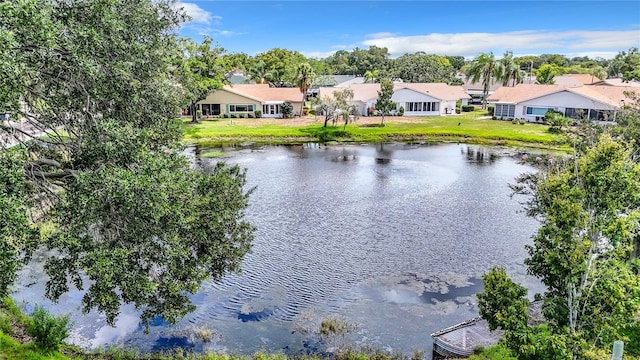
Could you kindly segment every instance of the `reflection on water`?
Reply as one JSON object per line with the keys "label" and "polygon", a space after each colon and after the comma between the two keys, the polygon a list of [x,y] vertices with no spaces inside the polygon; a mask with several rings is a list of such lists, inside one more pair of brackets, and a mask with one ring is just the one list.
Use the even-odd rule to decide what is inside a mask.
{"label": "reflection on water", "polygon": [[[295,146],[223,149],[226,161],[247,168],[249,186],[256,186],[246,217],[257,227],[253,252],[245,258],[242,274],[230,274],[218,283],[206,283],[193,299],[198,309],[172,328],[158,320],[148,335],[144,334],[131,307],[125,306],[115,329],[106,326],[102,317],[92,312],[84,317],[74,315],[76,340],[95,346],[116,343],[133,344],[146,351],[178,346],[198,350],[224,350],[250,354],[262,349],[295,353],[301,351],[325,349],[326,345],[310,333],[317,329],[323,317],[340,315],[358,328],[346,338],[350,343],[403,351],[424,350],[429,354],[431,347],[430,333],[477,315],[475,292],[481,291],[481,275],[494,265],[505,266],[514,279],[539,292],[541,285],[525,275],[523,260],[526,254],[524,247],[538,225],[520,213],[520,205],[509,197],[508,183],[517,175],[531,169],[518,164],[507,152],[499,149],[455,144],[429,146],[398,144],[351,146],[327,146],[309,144]],[[15,299],[31,302],[44,294],[41,264],[37,262],[22,273]],[[44,302],[54,313],[79,312],[80,292],[70,292],[56,305]],[[196,335],[205,330],[218,334],[215,341],[203,342]],[[201,166],[213,166],[217,159],[198,160]]]}

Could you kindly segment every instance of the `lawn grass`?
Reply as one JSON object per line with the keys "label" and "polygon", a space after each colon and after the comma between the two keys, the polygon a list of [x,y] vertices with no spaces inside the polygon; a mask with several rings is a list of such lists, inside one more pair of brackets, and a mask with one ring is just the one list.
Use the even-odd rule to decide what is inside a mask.
{"label": "lawn grass", "polygon": [[481,119],[482,112],[477,111],[456,116],[439,116],[414,118],[412,122],[405,122],[391,117],[384,127],[378,126],[380,118],[362,118],[343,129],[342,125],[324,127],[320,116],[315,121],[299,122],[303,125],[289,125],[284,122],[279,124],[267,123],[261,119],[236,119],[232,122],[228,119],[207,120],[197,124],[185,123],[183,141],[188,144],[194,144],[204,146],[217,146],[225,144],[249,142],[265,144],[279,144],[315,141],[326,142],[330,141],[347,142],[374,143],[396,141],[452,141],[485,144],[534,147],[565,151],[570,151],[565,135],[549,132],[547,125],[531,124],[514,124],[510,121]]}

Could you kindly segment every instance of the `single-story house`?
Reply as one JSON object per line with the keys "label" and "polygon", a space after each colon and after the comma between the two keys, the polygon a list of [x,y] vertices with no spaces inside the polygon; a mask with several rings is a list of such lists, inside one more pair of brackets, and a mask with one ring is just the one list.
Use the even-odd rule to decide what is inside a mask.
{"label": "single-story house", "polygon": [[[460,101],[463,105],[467,104],[470,98],[461,86],[452,86],[442,83],[394,83],[394,91],[391,99],[396,105],[396,109],[404,108],[404,116],[423,116],[446,115],[455,114],[456,102]],[[357,106],[361,115],[368,116],[368,109],[374,108],[378,98],[378,91],[380,91],[380,83],[372,84],[350,84],[348,88],[353,89],[354,95],[351,103]],[[333,92],[340,89],[333,87],[331,88],[320,88],[320,94],[321,98],[325,96],[332,96]]]}
{"label": "single-story house", "polygon": [[[463,87],[465,91],[471,98],[470,103],[481,103],[484,96],[484,87],[482,78],[476,82],[471,81],[471,79],[467,79],[463,76],[459,77],[463,80]],[[492,95],[496,90],[502,86],[502,82],[497,81],[493,78],[489,85],[488,96]]]}
{"label": "single-story house", "polygon": [[301,114],[302,106],[302,94],[298,88],[281,88],[271,87],[267,84],[237,84],[229,86],[225,86],[221,89],[212,91],[207,97],[196,104],[198,110],[202,111],[203,116],[220,116],[225,114],[246,116],[249,113],[255,114],[258,109],[262,112],[262,117],[278,118],[282,116],[281,106],[286,102],[292,103],[293,108],[292,115],[297,115]]}
{"label": "single-story house", "polygon": [[502,87],[489,97],[488,101],[494,105],[494,116],[500,119],[524,119],[530,122],[544,122],[544,115],[549,110],[561,111],[565,117],[577,119],[586,118],[598,121],[614,121],[618,111],[625,103],[630,101],[625,92],[639,89],[631,87],[605,86],[594,86],[596,85],[570,87],[559,85],[520,84],[514,87]]}

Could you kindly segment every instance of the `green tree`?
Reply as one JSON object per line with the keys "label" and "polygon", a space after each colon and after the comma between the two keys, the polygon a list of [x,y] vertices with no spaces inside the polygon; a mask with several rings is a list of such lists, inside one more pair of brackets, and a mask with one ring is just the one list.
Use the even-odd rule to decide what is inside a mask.
{"label": "green tree", "polygon": [[[39,226],[46,222],[51,230],[39,245],[56,255],[45,259],[47,297],[55,301],[72,286],[84,290],[82,304],[84,312],[95,308],[105,314],[109,324],[113,324],[122,303],[131,303],[140,311],[142,322],[147,324],[159,315],[171,323],[194,308],[188,295],[195,293],[205,279],[219,279],[228,272],[238,270],[243,257],[250,249],[253,229],[242,217],[248,203],[245,175],[239,168],[220,164],[206,171],[192,169],[180,151],[181,125],[178,117],[180,106],[191,98],[175,60],[181,57],[182,48],[176,38],[175,31],[183,15],[172,9],[170,1],[154,0],[75,0],[61,1],[20,0],[0,3],[0,73],[4,79],[0,86],[0,97],[13,117],[22,116],[25,122],[48,133],[46,138],[35,137],[27,146],[17,148],[21,153],[11,157],[8,150],[2,150],[0,177],[1,200],[18,211],[8,218],[30,230],[31,224],[22,218],[26,212]],[[28,256],[29,248],[21,245],[26,235],[1,222],[0,241]]]}
{"label": "green tree", "polygon": [[633,80],[640,81],[640,53],[637,47],[631,47],[628,52],[620,51],[610,63],[609,68],[607,72],[613,77],[622,78],[626,82]]}
{"label": "green tree", "polygon": [[438,55],[420,52],[413,54],[406,54],[392,61],[390,72],[393,78],[399,78],[406,82],[419,83],[441,82],[446,83],[450,83],[453,79],[455,74],[455,70],[446,57]]}
{"label": "green tree", "polygon": [[393,82],[389,79],[382,79],[380,83],[380,89],[378,92],[378,98],[375,105],[376,110],[380,112],[381,116],[381,125],[384,126],[384,116],[394,109],[395,103],[391,99],[393,95],[394,87]]}
{"label": "green tree", "polygon": [[499,62],[500,64],[501,77],[503,85],[508,87],[511,82],[510,86],[514,86],[517,84],[522,83],[526,75],[526,73],[522,70],[520,70],[520,66],[516,62],[513,57],[513,53],[511,51],[507,51]]}
{"label": "green tree", "polygon": [[252,64],[247,70],[248,79],[255,82],[257,84],[263,84],[267,83],[267,72],[266,65],[263,61],[259,61]]}
{"label": "green tree", "polygon": [[543,311],[552,334],[565,338],[568,352],[578,357],[591,348],[610,348],[614,340],[620,337],[624,328],[635,324],[634,318],[640,310],[640,278],[636,270],[638,262],[633,250],[637,238],[640,198],[640,165],[633,160],[631,148],[605,134],[601,136],[598,142],[575,158],[552,164],[547,170],[523,176],[514,188],[515,192],[532,195],[526,205],[527,215],[541,219],[541,227],[533,239],[533,245],[527,247],[529,258],[525,260],[529,273],[539,278],[546,287]]}
{"label": "green tree", "polygon": [[526,327],[528,318],[527,311],[530,302],[526,299],[527,289],[515,283],[508,277],[504,268],[500,267],[493,267],[487,274],[483,275],[484,292],[477,294],[479,312],[481,317],[487,320],[490,330],[494,330],[500,328],[504,330],[517,331]]}
{"label": "green tree", "polygon": [[559,74],[560,72],[559,68],[555,65],[551,64],[543,64],[536,72],[537,82],[540,84],[555,84],[555,79],[554,81],[555,76]]}
{"label": "green tree", "polygon": [[502,73],[499,63],[492,52],[487,53],[482,53],[479,55],[471,62],[466,70],[466,79],[475,82],[482,81],[483,87],[483,101],[482,99],[483,109],[486,109],[486,101],[490,85],[494,78],[500,78]]}
{"label": "green tree", "polygon": [[379,77],[379,71],[377,70],[372,70],[374,71],[368,70],[364,73],[365,84],[366,83],[372,83],[376,82]]}
{"label": "green tree", "polygon": [[254,61],[259,62],[264,61],[265,77],[269,83],[273,86],[279,87],[284,86],[294,86],[291,84],[295,83],[295,70],[297,65],[304,62],[308,62],[304,55],[298,52],[280,48],[274,48],[265,52],[257,54],[254,58]]}
{"label": "green tree", "polygon": [[193,123],[198,122],[196,111],[196,102],[204,99],[213,90],[221,88],[226,81],[224,64],[221,58],[224,49],[216,46],[212,47],[213,39],[205,36],[203,42],[199,44],[189,38],[180,38],[181,52],[184,56],[180,60],[180,70],[178,74],[180,82],[186,91],[189,98]]}
{"label": "green tree", "polygon": [[315,74],[312,67],[307,63],[302,63],[297,65],[296,70],[295,81],[296,85],[300,90],[302,94],[302,104],[304,107],[307,92],[311,86],[315,78]]}

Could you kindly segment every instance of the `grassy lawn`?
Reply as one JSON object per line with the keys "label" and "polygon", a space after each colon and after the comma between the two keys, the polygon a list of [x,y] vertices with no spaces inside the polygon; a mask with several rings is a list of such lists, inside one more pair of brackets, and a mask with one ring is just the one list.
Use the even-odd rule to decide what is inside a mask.
{"label": "grassy lawn", "polygon": [[342,125],[323,127],[323,118],[319,116],[299,119],[232,119],[206,120],[198,124],[185,123],[184,132],[184,143],[206,146],[215,146],[223,144],[249,142],[278,144],[311,141],[365,142],[370,143],[396,141],[459,141],[472,143],[545,148],[557,150],[569,150],[566,139],[563,135],[549,132],[547,125],[529,124],[514,124],[510,121],[480,119],[483,112],[478,111],[457,116],[444,117],[440,116],[414,118],[402,117],[386,118],[386,126],[379,127],[380,117],[362,117],[344,129]]}

